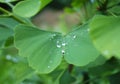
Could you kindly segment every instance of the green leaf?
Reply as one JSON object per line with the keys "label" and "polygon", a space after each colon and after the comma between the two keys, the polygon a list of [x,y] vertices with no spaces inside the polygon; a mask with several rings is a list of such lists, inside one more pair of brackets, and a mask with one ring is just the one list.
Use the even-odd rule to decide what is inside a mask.
{"label": "green leaf", "polygon": [[82,26],[81,26],[76,30],[68,34],[65,38],[65,45],[66,43],[65,50],[66,54],[65,52],[65,58],[68,63],[73,64],[78,66],[82,66],[86,65],[91,62],[95,60],[99,55],[99,53],[94,47],[90,38],[89,33],[88,34],[89,29],[87,24],[86,24]]}
{"label": "green leaf", "polygon": [[17,26],[15,30],[16,34],[15,32],[15,40],[16,46],[19,50],[21,56],[27,57],[29,62],[29,65],[35,69],[40,73],[48,73],[52,71],[60,64],[62,57],[61,49],[57,48],[57,44],[56,42],[60,41],[61,35],[62,34],[56,33],[48,32],[37,29],[32,27],[21,25],[19,26]]}
{"label": "green leaf", "polygon": [[5,42],[8,38],[8,37],[13,36],[14,33],[13,30],[14,27],[19,24],[18,22],[11,18],[0,18],[0,37],[1,35],[0,42],[0,47],[3,47]]}
{"label": "green leaf", "polygon": [[109,77],[110,84],[119,84],[120,82],[119,77],[120,79],[120,72],[117,73],[110,76]]}
{"label": "green leaf", "polygon": [[10,47],[8,48],[2,49],[0,56],[0,68],[1,66],[0,73],[0,83],[5,84],[20,84],[20,82],[31,76],[34,72],[33,69],[31,69],[28,65],[27,60],[22,58],[23,57],[16,56],[17,52],[18,53],[16,48],[12,47]]}
{"label": "green leaf", "polygon": [[88,27],[89,26],[85,25],[74,31],[68,34],[68,35],[64,37],[63,38],[61,34],[55,32],[51,32],[40,30],[39,29],[28,26],[22,25],[20,25],[15,28],[15,42],[16,46],[19,50],[20,57],[21,56],[27,57],[30,65],[32,67],[40,73],[48,73],[52,71],[60,64],[62,57],[63,56],[64,56],[67,62],[78,66],[84,66],[93,61],[99,56],[99,52],[95,49],[89,37],[88,31]]}
{"label": "green leaf", "polygon": [[48,4],[53,0],[40,0],[41,2],[40,10],[44,8],[47,4]]}
{"label": "green leaf", "polygon": [[99,66],[104,64],[107,60],[104,56],[100,55],[101,56],[98,56],[95,60],[91,62],[87,65],[84,67],[82,68],[89,68]]}
{"label": "green leaf", "polygon": [[[105,64],[94,67],[89,68],[88,70],[90,74],[96,77],[96,76],[100,77],[98,76],[105,76],[103,77],[108,76],[114,74],[120,71],[120,66],[119,68],[120,64],[120,61],[115,59],[114,57],[109,60],[107,61],[106,62]],[[114,65],[113,66],[113,64],[114,64]]]}
{"label": "green leaf", "polygon": [[72,76],[68,70],[66,70],[60,78],[59,80],[59,84],[71,84],[77,80]]}
{"label": "green leaf", "polygon": [[13,32],[13,31],[6,27],[1,27],[0,25],[0,36],[1,36],[0,40],[5,40],[14,33]]}
{"label": "green leaf", "polygon": [[26,1],[22,1],[17,4],[16,5],[13,9],[13,12],[18,15],[24,17],[30,17],[34,15],[39,11],[41,3],[40,0],[24,0]]}
{"label": "green leaf", "polygon": [[114,7],[113,7],[107,11],[110,12],[114,14],[114,13],[119,15],[120,13],[120,6],[116,6]]}
{"label": "green leaf", "polygon": [[119,58],[120,58],[120,36],[119,38],[120,34],[119,32],[120,30],[120,17],[106,16],[95,16],[92,21],[90,25],[90,29],[91,27],[90,31],[91,37],[93,41],[96,48],[104,55],[108,58],[112,57],[110,56],[115,56]]}
{"label": "green leaf", "polygon": [[5,18],[1,17],[0,20],[0,25],[2,25],[9,28],[13,29],[15,26],[19,24],[18,22],[11,18],[7,18],[3,17]]}
{"label": "green leaf", "polygon": [[4,47],[3,46],[7,38],[13,35],[13,31],[6,27],[1,27],[0,25],[0,37],[1,35],[0,42],[0,47]]}
{"label": "green leaf", "polygon": [[24,0],[26,1],[22,1],[17,4],[16,5],[13,9],[13,12],[17,15],[21,16],[22,17],[32,17],[33,16],[40,11],[43,7],[47,5],[51,0]]}

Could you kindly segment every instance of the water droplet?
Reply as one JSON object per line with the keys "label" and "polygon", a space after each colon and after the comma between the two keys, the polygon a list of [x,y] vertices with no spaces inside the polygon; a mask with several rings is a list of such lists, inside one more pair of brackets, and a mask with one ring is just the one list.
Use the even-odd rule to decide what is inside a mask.
{"label": "water droplet", "polygon": [[76,36],[76,35],[74,35],[73,37],[75,40]]}
{"label": "water droplet", "polygon": [[51,39],[53,39],[56,35],[57,34],[53,34]]}
{"label": "water droplet", "polygon": [[47,67],[50,68],[50,66]]}
{"label": "water droplet", "polygon": [[12,61],[16,63],[18,62],[18,59],[17,58],[13,58]]}
{"label": "water droplet", "polygon": [[12,59],[11,55],[7,55],[6,58],[7,60],[11,60]]}
{"label": "water droplet", "polygon": [[58,45],[57,43],[57,47],[60,48],[61,48],[61,45]]}
{"label": "water droplet", "polygon": [[62,54],[65,54],[65,50],[62,50]]}
{"label": "water droplet", "polygon": [[87,31],[90,31],[90,29],[87,29]]}
{"label": "water droplet", "polygon": [[103,53],[104,55],[108,55],[109,53],[108,49],[107,51],[106,49]]}
{"label": "water droplet", "polygon": [[53,36],[56,36],[56,34],[53,34]]}
{"label": "water droplet", "polygon": [[56,42],[59,43],[59,41]]}
{"label": "water droplet", "polygon": [[62,43],[62,46],[65,46],[66,44],[67,43]]}

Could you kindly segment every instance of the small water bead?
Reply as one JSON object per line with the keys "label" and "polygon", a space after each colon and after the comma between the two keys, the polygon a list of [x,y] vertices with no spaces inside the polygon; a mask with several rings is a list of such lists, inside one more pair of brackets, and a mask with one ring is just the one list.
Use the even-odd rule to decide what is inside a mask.
{"label": "small water bead", "polygon": [[65,46],[66,44],[67,43],[62,43],[62,46]]}
{"label": "small water bead", "polygon": [[50,66],[47,67],[50,68]]}
{"label": "small water bead", "polygon": [[76,35],[74,35],[73,37],[75,40],[76,36]]}
{"label": "small water bead", "polygon": [[62,50],[62,54],[65,54],[65,50]]}
{"label": "small water bead", "polygon": [[16,63],[19,61],[17,58],[13,58],[12,61]]}
{"label": "small water bead", "polygon": [[57,34],[53,34],[51,39],[53,39],[56,35]]}
{"label": "small water bead", "polygon": [[59,43],[59,41],[56,42]]}
{"label": "small water bead", "polygon": [[90,31],[90,29],[87,29],[87,31]]}
{"label": "small water bead", "polygon": [[106,49],[103,53],[104,55],[108,55],[109,53],[108,49],[107,51]]}
{"label": "small water bead", "polygon": [[11,60],[12,59],[11,55],[7,55],[6,58],[7,60]]}
{"label": "small water bead", "polygon": [[54,38],[56,35],[57,34],[53,34]]}
{"label": "small water bead", "polygon": [[58,45],[57,43],[57,47],[60,48],[61,48],[61,45]]}

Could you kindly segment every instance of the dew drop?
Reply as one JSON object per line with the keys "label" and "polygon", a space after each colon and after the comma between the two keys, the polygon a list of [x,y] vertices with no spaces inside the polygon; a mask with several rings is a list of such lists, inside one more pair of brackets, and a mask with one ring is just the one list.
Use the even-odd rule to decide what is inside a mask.
{"label": "dew drop", "polygon": [[75,40],[76,36],[76,35],[74,35],[73,37]]}
{"label": "dew drop", "polygon": [[11,60],[12,59],[11,55],[7,55],[6,58],[7,60]]}
{"label": "dew drop", "polygon": [[56,36],[56,34],[53,34],[53,36]]}
{"label": "dew drop", "polygon": [[87,31],[90,31],[90,29],[87,29]]}
{"label": "dew drop", "polygon": [[57,34],[53,34],[51,39],[53,39],[56,35]]}
{"label": "dew drop", "polygon": [[16,63],[18,62],[18,59],[17,58],[13,58],[12,61]]}
{"label": "dew drop", "polygon": [[65,54],[65,50],[62,50],[62,54]]}
{"label": "dew drop", "polygon": [[56,42],[59,43],[59,41]]}
{"label": "dew drop", "polygon": [[61,48],[61,45],[58,45],[57,43],[57,47],[60,48]]}
{"label": "dew drop", "polygon": [[66,44],[67,43],[62,43],[62,46],[65,46]]}
{"label": "dew drop", "polygon": [[50,68],[50,66],[47,67]]}
{"label": "dew drop", "polygon": [[107,51],[106,49],[103,53],[104,55],[108,55],[109,53],[108,49]]}

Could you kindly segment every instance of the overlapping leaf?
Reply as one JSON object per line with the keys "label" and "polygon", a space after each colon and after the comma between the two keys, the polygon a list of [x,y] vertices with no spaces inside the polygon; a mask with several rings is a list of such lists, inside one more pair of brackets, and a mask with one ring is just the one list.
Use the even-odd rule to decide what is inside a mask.
{"label": "overlapping leaf", "polygon": [[2,47],[7,39],[9,37],[13,35],[13,28],[20,23],[18,23],[18,22],[13,19],[9,18],[0,18],[0,47]]}
{"label": "overlapping leaf", "polygon": [[39,10],[40,10],[52,0],[24,0],[26,1],[22,1],[15,5],[13,9],[13,12],[17,15],[18,15],[22,17],[31,17],[35,15],[35,14],[39,12]]}
{"label": "overlapping leaf", "polygon": [[81,26],[81,27],[74,31],[73,31],[66,36],[65,39],[66,43],[65,52],[66,52],[65,54],[65,58],[69,63],[74,64],[78,66],[82,66],[86,65],[97,58],[99,56],[99,52],[95,49],[89,36],[89,32],[88,34],[89,30],[87,23],[86,25]]}
{"label": "overlapping leaf", "polygon": [[57,43],[55,42],[59,41],[60,37],[59,33],[46,32],[38,29],[27,26],[20,25],[22,26],[18,26],[15,31],[16,31],[15,39],[16,45],[20,51],[20,55],[23,56],[28,57],[28,59],[30,66],[31,66],[39,72],[42,73],[47,73],[51,71],[57,67],[60,63],[62,58],[62,54],[60,49],[58,48],[57,47]]}
{"label": "overlapping leaf", "polygon": [[112,56],[116,56],[116,57],[120,58],[120,31],[119,33],[120,29],[120,17],[108,16],[95,16],[90,25],[91,29],[91,36],[94,43],[94,44],[98,50],[102,52],[102,54],[109,58]]}
{"label": "overlapping leaf", "polygon": [[20,25],[16,27],[15,32],[15,42],[16,46],[19,50],[20,55],[28,58],[29,64],[40,73],[48,73],[54,70],[60,63],[62,59],[62,56],[64,56],[65,60],[69,63],[79,66],[83,66],[88,64],[90,62],[94,60],[99,56],[99,52],[95,49],[89,37],[88,31],[88,26],[85,25],[74,31],[70,33],[66,36],[65,37],[60,34],[55,32],[51,32],[40,30],[39,29],[28,26],[22,25]]}

